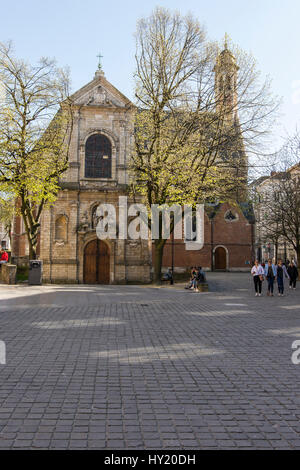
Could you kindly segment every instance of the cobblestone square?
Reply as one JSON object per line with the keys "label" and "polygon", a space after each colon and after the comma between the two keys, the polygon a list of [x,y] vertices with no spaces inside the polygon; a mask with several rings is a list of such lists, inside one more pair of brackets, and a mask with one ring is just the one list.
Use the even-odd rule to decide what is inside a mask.
{"label": "cobblestone square", "polygon": [[46,286],[37,287],[0,285],[0,339],[6,343],[6,365],[0,365],[0,447],[6,449],[248,449],[300,449],[300,366],[291,362],[293,340],[300,339],[300,291],[291,291],[286,287],[286,296],[269,298],[265,294],[259,298],[255,297],[249,273],[207,273],[211,292],[199,293],[187,291],[180,286],[158,288],[139,286]]}

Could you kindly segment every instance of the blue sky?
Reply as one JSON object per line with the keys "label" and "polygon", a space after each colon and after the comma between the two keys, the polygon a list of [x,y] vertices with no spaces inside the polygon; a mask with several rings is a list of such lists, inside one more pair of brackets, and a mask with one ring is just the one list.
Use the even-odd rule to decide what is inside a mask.
{"label": "blue sky", "polygon": [[33,63],[41,56],[55,57],[61,66],[66,65],[70,66],[73,92],[92,79],[97,66],[97,55],[100,51],[103,56],[102,62],[107,79],[128,97],[132,99],[135,43],[133,36],[137,20],[142,16],[148,16],[156,5],[162,6],[185,13],[190,12],[206,26],[209,38],[220,41],[226,32],[244,50],[252,52],[257,61],[257,67],[265,75],[270,75],[273,81],[272,89],[275,94],[283,97],[281,125],[274,136],[275,142],[287,132],[291,134],[300,123],[300,69],[299,36],[300,4],[299,0],[246,0],[242,2],[238,0],[162,0],[158,1],[118,0],[105,1],[101,0],[19,0],[9,1],[0,0],[1,11],[0,22],[0,41],[13,40],[17,56],[27,59]]}

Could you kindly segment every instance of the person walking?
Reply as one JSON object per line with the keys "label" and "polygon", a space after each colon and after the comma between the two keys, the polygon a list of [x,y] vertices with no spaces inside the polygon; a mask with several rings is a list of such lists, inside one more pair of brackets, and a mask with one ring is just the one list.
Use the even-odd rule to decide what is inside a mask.
{"label": "person walking", "polygon": [[276,270],[278,289],[278,296],[283,296],[284,294],[284,278],[290,279],[289,275],[284,264],[283,263],[281,259],[279,259],[277,265]]}
{"label": "person walking", "polygon": [[261,296],[262,287],[262,283],[264,274],[264,270],[258,260],[255,260],[255,263],[251,270],[251,274],[253,278],[254,282],[255,292],[255,296]]}
{"label": "person walking", "polygon": [[274,281],[276,277],[277,271],[276,266],[273,264],[271,259],[269,259],[268,262],[265,267],[264,274],[267,280],[268,284],[267,295],[269,296],[273,296],[274,285]]}
{"label": "person walking", "polygon": [[287,269],[288,274],[290,278],[290,286],[289,284],[290,290],[292,287],[295,291],[296,287],[296,284],[298,276],[298,270],[293,261],[292,261],[288,268]]}

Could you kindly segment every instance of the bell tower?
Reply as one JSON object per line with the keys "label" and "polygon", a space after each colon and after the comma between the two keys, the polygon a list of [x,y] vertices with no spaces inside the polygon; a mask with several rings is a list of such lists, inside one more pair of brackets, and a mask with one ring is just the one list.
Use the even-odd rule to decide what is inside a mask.
{"label": "bell tower", "polygon": [[224,49],[218,54],[214,68],[215,76],[215,82],[214,86],[215,96],[215,109],[218,117],[224,125],[223,130],[224,135],[222,136],[224,141],[223,156],[223,161],[227,163],[231,176],[235,174],[236,180],[236,185],[233,191],[236,201],[242,201],[246,199],[247,195],[247,187],[248,161],[245,149],[238,113],[238,93],[237,88],[239,67],[236,62],[236,58],[228,48],[228,37],[226,33],[224,43]]}
{"label": "bell tower", "polygon": [[237,119],[237,83],[239,66],[237,66],[235,57],[228,48],[228,37],[225,33],[224,48],[222,52],[218,54],[214,68],[215,76],[215,93],[216,111],[221,115],[223,115],[225,120],[234,123]]}

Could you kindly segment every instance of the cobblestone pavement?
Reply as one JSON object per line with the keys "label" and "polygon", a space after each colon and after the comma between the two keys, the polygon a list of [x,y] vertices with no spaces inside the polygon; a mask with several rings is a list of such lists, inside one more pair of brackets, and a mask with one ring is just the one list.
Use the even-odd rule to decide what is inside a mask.
{"label": "cobblestone pavement", "polygon": [[131,286],[0,286],[0,340],[5,341],[7,352],[6,365],[0,365],[0,447],[4,448],[193,449],[237,449],[248,448],[263,449],[300,448],[300,366],[291,363],[292,342],[300,338],[300,291],[288,291],[285,298],[254,297],[248,274],[208,274],[211,293],[196,293],[183,290],[180,286],[159,288]]}

